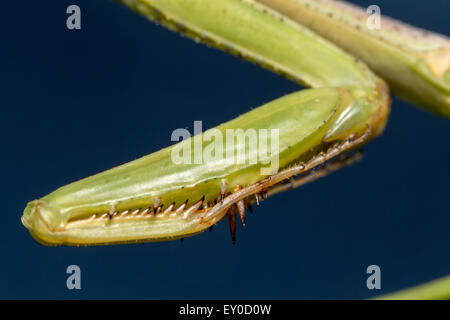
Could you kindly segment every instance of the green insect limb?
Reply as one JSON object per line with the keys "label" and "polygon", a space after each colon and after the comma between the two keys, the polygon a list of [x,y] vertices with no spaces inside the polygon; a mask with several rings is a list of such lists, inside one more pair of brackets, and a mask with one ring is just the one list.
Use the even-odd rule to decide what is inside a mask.
{"label": "green insect limb", "polygon": [[[282,192],[295,189],[329,175],[345,166],[351,165],[361,160],[363,156],[362,150],[359,150],[353,154],[346,153],[342,153],[331,162],[329,162],[315,170],[307,171],[306,174],[290,178],[286,180],[282,183],[276,184],[270,187],[264,194],[265,198],[270,197]],[[248,207],[256,202],[260,198],[256,198],[248,200]]]}
{"label": "green insect limb", "polygon": [[[134,161],[62,187],[42,198],[28,203],[21,220],[36,240],[46,245],[90,245],[169,240],[186,237],[203,231],[219,221],[228,214],[232,231],[235,227],[235,211],[245,222],[245,206],[268,192],[274,192],[293,177],[302,174],[343,153],[358,147],[382,132],[389,112],[390,100],[387,85],[362,63],[298,23],[255,1],[247,0],[136,0],[123,2],[147,17],[196,40],[226,50],[311,87],[275,100],[208,131]],[[255,150],[247,140],[251,130],[277,133],[268,137],[267,145],[271,154],[261,157],[261,146]],[[183,158],[197,159],[212,150],[213,158],[205,162],[174,162],[174,155],[183,150]],[[218,145],[219,136],[226,136],[230,131],[243,133],[231,144]],[[228,155],[243,154],[258,161],[235,162],[229,161]],[[199,152],[195,146],[198,141],[206,144]]]}
{"label": "green insect limb", "polygon": [[[341,168],[352,164],[362,159],[362,151],[359,150],[353,154],[342,153],[332,161],[314,170],[308,170],[308,167],[314,166],[314,161],[312,161],[303,167],[291,168],[291,171],[297,169],[300,174],[292,176],[277,184],[272,184],[267,188],[258,188],[264,192],[259,193],[255,192],[253,197],[247,196],[247,197],[241,195],[246,193],[246,190],[239,190],[239,195],[242,199],[237,201],[235,208],[239,215],[242,225],[245,226],[245,210],[247,209],[251,212],[253,212],[252,207],[255,204],[259,206],[260,202],[279,193],[297,188],[321,178],[327,176]],[[232,239],[234,242],[235,232],[235,213],[232,206],[227,213],[230,223],[230,228]],[[250,193],[247,189],[247,194],[252,194],[255,190],[253,189]],[[265,183],[260,181],[260,186]],[[307,172],[304,174],[300,173]],[[316,161],[318,160],[316,156]]]}
{"label": "green insect limb", "polygon": [[256,0],[309,28],[365,62],[368,66],[389,83],[393,91],[401,97],[411,102],[419,105],[437,114],[450,118],[450,39],[445,36],[436,34],[413,27],[387,17],[381,18],[379,27],[371,25],[370,14],[361,8],[340,1],[320,0]]}
{"label": "green insect limb", "polygon": [[401,291],[377,297],[375,299],[382,300],[450,300],[450,275],[442,278],[414,287],[402,290]]}

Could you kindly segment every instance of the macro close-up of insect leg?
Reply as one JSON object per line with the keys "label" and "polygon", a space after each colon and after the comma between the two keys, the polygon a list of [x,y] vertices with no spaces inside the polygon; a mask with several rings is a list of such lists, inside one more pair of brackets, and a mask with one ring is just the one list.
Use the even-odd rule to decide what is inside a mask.
{"label": "macro close-up of insect leg", "polygon": [[[421,218],[418,212],[423,205],[423,219],[436,222],[449,211],[442,197],[443,181],[448,178],[448,136],[434,132],[416,119],[431,120],[444,129],[450,118],[450,40],[447,35],[430,32],[381,14],[379,5],[360,7],[349,2],[326,0],[120,0],[108,2],[118,22],[123,16],[131,22],[110,32],[133,42],[128,59],[113,51],[104,57],[111,60],[117,67],[90,67],[104,77],[117,77],[119,95],[127,81],[138,84],[123,96],[123,123],[108,110],[88,125],[62,113],[59,118],[52,119],[62,136],[69,137],[71,124],[95,136],[105,132],[104,124],[111,120],[110,132],[104,133],[111,139],[122,132],[127,143],[109,155],[111,162],[101,163],[90,171],[69,161],[66,179],[55,174],[55,181],[48,189],[29,183],[26,204],[19,221],[39,245],[71,247],[81,252],[91,246],[98,247],[112,245],[111,250],[139,243],[157,243],[190,238],[216,239],[203,231],[227,227],[234,248],[241,245],[239,236],[251,225],[249,214],[264,208],[267,201],[272,219],[282,226],[275,232],[269,222],[266,229],[252,229],[261,238],[271,237],[275,239],[286,230],[293,236],[308,226],[308,219],[323,217],[323,228],[343,228],[342,237],[349,229],[330,221],[351,217],[358,228],[381,216],[379,240],[383,243],[383,232],[395,234],[402,222],[412,229],[402,232],[421,239]],[[196,72],[209,69],[221,71],[221,59],[244,70],[250,68],[290,83],[280,90],[264,81],[258,89],[258,75],[247,81],[257,88],[254,101],[246,103],[242,94],[227,93],[227,87],[211,86],[212,79],[196,79]],[[93,144],[71,150],[70,140],[55,143],[40,138],[30,159],[47,156],[58,164],[58,157],[94,158],[105,146]],[[447,277],[440,281],[379,298],[383,299],[422,298],[450,298]],[[167,60],[147,58],[162,48],[165,37],[178,37],[181,46],[197,46],[207,54],[218,55],[214,66],[206,64],[201,55],[170,47]],[[132,59],[139,56],[141,68],[153,68],[160,79],[174,79],[156,82],[168,88],[160,96],[153,86],[120,75],[139,71]],[[414,179],[431,155],[443,165],[439,174],[429,172],[424,183]],[[174,130],[166,145],[156,140],[172,127],[174,122],[183,127]],[[151,118],[141,123],[147,113],[142,109],[127,118],[140,103],[150,105]],[[79,88],[90,88],[93,98],[99,82],[79,82]],[[129,155],[128,146],[144,145],[140,140],[147,141],[146,150]],[[309,204],[302,192],[315,185],[315,197]],[[429,231],[444,248],[449,245],[440,231],[433,232]],[[140,133],[137,138],[126,138],[144,123],[148,137]],[[415,218],[399,208],[403,205],[413,208],[420,199]],[[183,78],[188,98],[174,84],[178,75]],[[145,27],[164,34],[160,38],[146,38]],[[430,190],[430,194],[419,192],[413,197],[414,183]],[[209,112],[215,114],[203,129],[200,119]],[[237,83],[249,71],[233,73]],[[89,32],[80,27],[75,42]],[[194,120],[194,135],[185,125]],[[178,107],[170,103],[173,97],[179,97]],[[208,105],[198,112],[195,103]],[[89,19],[94,19],[95,10],[90,8]],[[176,66],[180,61],[190,73]],[[386,141],[397,136],[396,145]],[[407,248],[399,235],[398,245]],[[151,41],[152,53],[144,49]],[[55,149],[54,158],[45,148]],[[339,176],[341,171],[348,172],[345,179]],[[328,179],[334,190],[325,188]],[[287,227],[292,224],[298,225],[294,231]],[[236,97],[226,103],[227,95]],[[428,151],[427,143],[435,143]],[[449,271],[440,270],[439,277]],[[56,129],[50,136],[59,136]],[[260,218],[256,213],[251,222]],[[35,122],[45,121],[45,116]]]}

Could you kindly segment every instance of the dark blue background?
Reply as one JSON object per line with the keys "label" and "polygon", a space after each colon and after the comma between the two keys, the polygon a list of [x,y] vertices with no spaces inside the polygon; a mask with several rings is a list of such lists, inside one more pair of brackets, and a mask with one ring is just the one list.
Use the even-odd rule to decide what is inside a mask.
{"label": "dark blue background", "polygon": [[[148,244],[79,248],[65,247],[47,248],[34,241],[19,220],[27,201],[43,196],[62,185],[134,159],[171,144],[170,135],[175,128],[192,127],[194,120],[203,120],[203,128],[210,128],[273,99],[299,89],[296,85],[270,72],[216,50],[210,49],[156,26],[122,6],[107,0],[48,1],[8,2],[2,4],[0,24],[2,47],[0,51],[2,122],[0,260],[0,298],[364,298],[418,284],[450,273],[450,212],[448,203],[450,174],[450,122],[395,99],[388,127],[384,135],[369,144],[363,161],[303,188],[267,200],[249,219],[245,230],[238,226],[237,245],[231,245],[227,223],[221,222],[213,231],[180,241]],[[380,1],[382,13],[449,36],[450,1],[446,0],[413,1],[409,0]],[[372,264],[380,265],[382,273],[382,290],[374,293],[366,288],[366,267]],[[71,31],[66,28],[66,7],[71,4],[80,5],[82,12],[82,31]],[[78,264],[82,271],[82,291],[66,290],[66,266]],[[373,1],[353,1],[367,7]]]}

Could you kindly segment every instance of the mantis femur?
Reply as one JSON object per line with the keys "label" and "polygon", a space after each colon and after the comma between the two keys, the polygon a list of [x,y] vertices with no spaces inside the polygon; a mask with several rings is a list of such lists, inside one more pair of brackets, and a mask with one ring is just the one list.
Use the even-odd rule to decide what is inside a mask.
{"label": "mantis femur", "polygon": [[[350,9],[327,1],[247,0],[122,0],[125,4],[152,20],[195,40],[221,49],[259,64],[310,88],[285,96],[246,113],[213,129],[129,163],[67,185],[38,200],[28,203],[22,218],[23,223],[37,240],[47,245],[88,245],[170,240],[193,235],[210,227],[228,215],[233,236],[236,222],[236,211],[244,224],[246,207],[266,196],[287,189],[287,182],[297,186],[331,170],[329,166],[315,174],[307,175],[310,170],[369,141],[383,131],[389,113],[390,99],[388,85],[362,62],[312,31],[310,27],[344,47],[351,47],[351,41],[361,41],[352,52],[365,60],[391,82],[396,90],[408,98],[423,102],[434,112],[449,115],[449,99],[448,42],[437,36],[421,38],[424,44],[437,43],[431,50],[420,50],[411,42],[412,32],[408,28],[405,44],[396,23],[383,32],[382,39],[365,30],[362,18]],[[254,145],[247,143],[253,131],[268,139],[264,148],[271,151],[268,156],[262,156],[260,140]],[[220,137],[225,137],[230,132],[238,132],[234,143],[221,144]],[[179,159],[205,159],[206,150],[211,151],[207,161],[186,162]],[[256,161],[237,161],[234,154],[241,154]],[[368,50],[376,53],[376,58],[365,59]],[[199,151],[195,146],[200,141],[207,145]],[[173,155],[181,150],[184,154],[175,161]]]}

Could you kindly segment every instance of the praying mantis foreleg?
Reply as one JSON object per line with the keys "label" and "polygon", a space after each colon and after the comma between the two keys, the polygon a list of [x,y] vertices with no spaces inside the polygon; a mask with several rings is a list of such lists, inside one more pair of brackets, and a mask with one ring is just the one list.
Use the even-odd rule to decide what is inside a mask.
{"label": "praying mantis foreleg", "polygon": [[[23,223],[37,240],[47,245],[89,245],[171,240],[193,235],[207,229],[227,215],[234,221],[236,211],[244,221],[243,212],[244,204],[258,199],[258,195],[284,190],[283,182],[314,168],[333,158],[358,147],[382,133],[387,121],[390,105],[389,89],[384,80],[372,72],[364,63],[307,28],[321,19],[302,7],[303,1],[215,0],[123,0],[122,2],[150,19],[197,41],[222,49],[256,63],[311,88],[284,96],[199,135],[134,161],[65,186],[40,199],[28,203],[22,218]],[[199,153],[195,146],[198,140],[208,142],[204,150],[213,151],[206,162],[190,163],[175,161],[173,155],[182,150],[188,159],[198,159]],[[261,156],[261,144],[256,148],[246,142],[253,132],[266,133],[267,145],[274,146],[269,156]],[[445,85],[443,95],[436,98],[431,109],[445,115]],[[229,131],[242,133],[234,144],[220,144],[220,137],[227,136]],[[446,79],[448,73],[443,71],[441,64],[430,58],[427,65]],[[284,10],[289,3],[306,14],[299,16]],[[243,154],[258,161],[236,161],[230,155]],[[389,46],[379,46],[376,53],[385,54],[391,52]],[[329,2],[311,1],[321,8],[326,8]],[[396,61],[404,68],[408,68],[409,59]],[[434,79],[427,95],[439,87]],[[421,81],[408,79],[407,83],[417,83]],[[318,32],[326,36],[327,32],[319,28]],[[268,137],[266,132],[277,133]],[[267,163],[277,164],[268,168]],[[387,79],[394,83],[398,80]]]}

